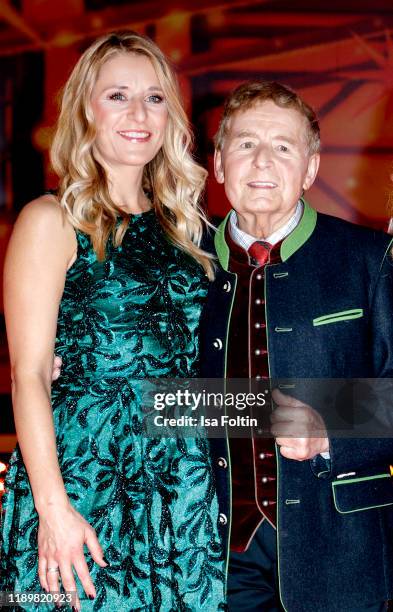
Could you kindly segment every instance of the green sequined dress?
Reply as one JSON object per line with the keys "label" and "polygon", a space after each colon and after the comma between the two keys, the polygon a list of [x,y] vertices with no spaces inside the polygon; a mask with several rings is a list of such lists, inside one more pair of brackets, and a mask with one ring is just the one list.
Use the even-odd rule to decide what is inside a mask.
{"label": "green sequined dress", "polygon": [[[122,245],[116,248],[109,243],[105,262],[98,262],[87,236],[78,232],[78,257],[68,272],[59,313],[56,353],[63,357],[62,376],[53,386],[52,401],[61,473],[71,502],[95,529],[109,564],[105,569],[94,563],[85,548],[85,554],[97,593],[94,602],[87,599],[78,583],[83,612],[142,611],[161,612],[202,611],[211,612],[224,609],[224,561],[218,530],[218,506],[207,442],[202,438],[149,438],[141,434],[138,404],[134,386],[139,379],[163,377],[193,377],[198,375],[198,321],[207,290],[207,279],[195,261],[167,241],[153,211],[137,215],[132,215]],[[38,521],[24,465],[17,447],[12,455],[3,504],[0,568],[0,591],[41,591],[37,574],[37,535]],[[18,610],[55,610],[54,605],[26,605]]]}

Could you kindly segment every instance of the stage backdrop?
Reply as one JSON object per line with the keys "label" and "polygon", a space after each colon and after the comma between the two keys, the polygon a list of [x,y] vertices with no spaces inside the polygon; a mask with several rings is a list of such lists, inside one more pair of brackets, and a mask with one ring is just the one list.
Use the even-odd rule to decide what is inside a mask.
{"label": "stage backdrop", "polygon": [[[142,2],[95,0],[13,0],[0,4],[0,261],[16,214],[24,204],[47,188],[56,186],[56,179],[50,171],[47,153],[56,112],[58,92],[81,51],[98,35],[119,28],[131,28],[149,35],[161,46],[177,67],[190,118],[195,128],[197,157],[209,168],[211,176],[208,182],[206,201],[210,215],[222,217],[228,208],[222,189],[216,185],[211,173],[213,153],[212,137],[216,129],[223,100],[231,89],[244,80],[256,78],[274,79],[294,87],[318,112],[321,121],[323,152],[319,176],[308,197],[317,209],[371,226],[385,227],[388,215],[387,207],[393,156],[393,6],[385,0],[334,0],[316,3],[310,0],[285,1],[209,0],[146,0]],[[10,417],[9,378],[4,328],[1,323],[0,354],[0,451],[5,459],[14,442],[12,421]]]}

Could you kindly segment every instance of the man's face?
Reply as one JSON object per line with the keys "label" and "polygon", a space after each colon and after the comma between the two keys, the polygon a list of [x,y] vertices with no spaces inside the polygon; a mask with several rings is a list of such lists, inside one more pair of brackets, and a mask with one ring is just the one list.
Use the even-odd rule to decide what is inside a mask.
{"label": "man's face", "polygon": [[216,152],[215,161],[215,173],[217,181],[225,184],[225,192],[232,206],[240,216],[267,214],[277,215],[282,218],[292,213],[303,190],[307,190],[313,184],[319,165],[319,154],[309,155],[306,137],[307,133],[306,120],[297,110],[278,107],[273,101],[259,103],[247,110],[237,112],[230,118],[222,152]]}

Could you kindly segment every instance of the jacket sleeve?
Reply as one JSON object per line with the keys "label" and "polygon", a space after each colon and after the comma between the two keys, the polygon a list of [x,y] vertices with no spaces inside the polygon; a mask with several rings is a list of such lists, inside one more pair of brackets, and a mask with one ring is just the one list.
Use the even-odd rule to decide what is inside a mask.
{"label": "jacket sleeve", "polygon": [[[387,432],[387,437],[365,437],[361,438],[339,437],[330,439],[330,461],[325,461],[320,455],[311,461],[311,468],[315,475],[321,478],[329,478],[334,479],[343,474],[354,473],[358,475],[373,475],[379,473],[389,473],[389,466],[393,464],[393,381],[379,381],[385,384],[377,385],[377,400],[385,422],[391,433]],[[371,292],[370,301],[370,364],[370,378],[393,378],[393,262],[390,243],[382,259],[377,268],[376,280]]]}

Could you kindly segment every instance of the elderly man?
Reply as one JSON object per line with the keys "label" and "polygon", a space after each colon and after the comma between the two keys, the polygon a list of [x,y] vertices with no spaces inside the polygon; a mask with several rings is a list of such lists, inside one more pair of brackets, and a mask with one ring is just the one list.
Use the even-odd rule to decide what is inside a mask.
{"label": "elderly man", "polygon": [[[220,265],[210,290],[202,324],[202,369],[206,377],[257,378],[338,378],[391,377],[393,373],[393,282],[390,237],[314,211],[301,196],[314,182],[319,167],[319,126],[314,112],[296,93],[277,83],[255,81],[239,86],[228,98],[216,140],[215,176],[224,185],[232,210],[215,233],[215,245]],[[229,609],[234,611],[343,612],[383,611],[393,592],[393,486],[388,464],[393,463],[392,439],[348,439],[329,437],[319,413],[287,394],[276,390],[272,430],[275,440],[257,438],[230,441],[229,446],[213,441],[218,482],[224,489],[228,505],[232,504],[232,521],[224,508],[220,517],[223,527],[232,533],[228,583]],[[293,421],[304,423],[309,435],[289,438],[285,432]]]}

